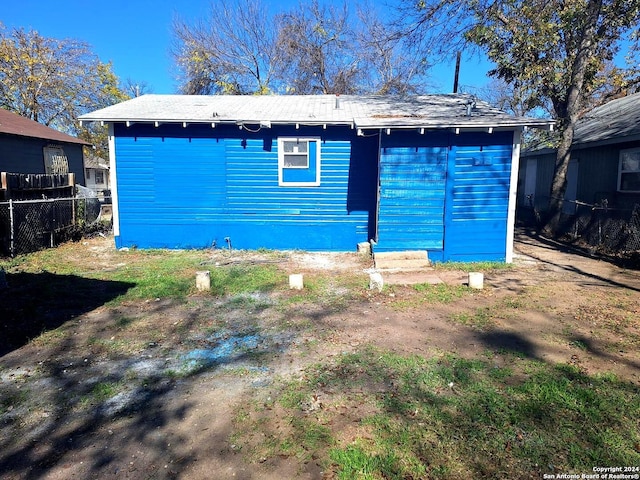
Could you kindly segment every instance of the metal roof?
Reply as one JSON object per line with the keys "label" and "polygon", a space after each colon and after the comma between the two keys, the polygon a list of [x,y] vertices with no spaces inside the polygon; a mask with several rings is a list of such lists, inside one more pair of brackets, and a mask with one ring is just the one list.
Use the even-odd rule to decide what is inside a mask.
{"label": "metal roof", "polygon": [[136,123],[209,123],[213,124],[224,123],[261,125],[266,128],[272,124],[325,125],[348,125],[360,129],[401,128],[450,128],[549,127],[554,123],[549,120],[511,116],[469,95],[461,94],[438,94],[406,97],[386,96],[319,95],[251,96],[218,95],[204,96],[170,95],[145,95],[81,116],[81,122],[101,121],[107,123],[125,122]]}
{"label": "metal roof", "polygon": [[46,126],[38,122],[31,120],[9,111],[0,108],[0,134],[8,134],[43,139],[55,142],[72,143],[85,145],[89,145],[87,142],[72,136],[66,134]]}

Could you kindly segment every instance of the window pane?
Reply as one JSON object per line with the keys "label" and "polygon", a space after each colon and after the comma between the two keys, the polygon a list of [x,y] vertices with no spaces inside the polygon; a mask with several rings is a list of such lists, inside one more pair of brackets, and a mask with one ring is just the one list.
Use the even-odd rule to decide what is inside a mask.
{"label": "window pane", "polygon": [[302,142],[294,141],[283,141],[284,153],[308,153],[308,146],[306,141],[300,141]]}
{"label": "window pane", "polygon": [[640,191],[640,173],[621,173],[620,190],[623,191]]}
{"label": "window pane", "polygon": [[622,171],[640,171],[640,151],[633,152],[622,152],[622,165],[621,167]]}
{"label": "window pane", "polygon": [[284,154],[284,166],[289,167],[308,168],[308,156],[305,154],[301,155],[293,154]]}

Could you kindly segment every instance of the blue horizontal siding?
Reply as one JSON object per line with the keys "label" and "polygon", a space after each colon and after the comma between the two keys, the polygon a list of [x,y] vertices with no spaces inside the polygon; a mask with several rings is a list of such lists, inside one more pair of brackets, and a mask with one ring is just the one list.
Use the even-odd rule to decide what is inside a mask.
{"label": "blue horizontal siding", "polygon": [[461,261],[483,261],[490,260],[503,261],[506,256],[507,217],[508,209],[513,136],[510,131],[491,134],[478,133],[460,137],[458,144],[452,147],[450,159],[451,184],[448,189],[445,231],[445,241],[444,260]]}
{"label": "blue horizontal siding", "polygon": [[[375,217],[377,168],[376,143],[373,138],[366,144],[351,134],[333,134],[323,130],[308,132],[269,130],[256,134],[240,132],[235,128],[180,127],[165,125],[156,128],[139,124],[128,128],[116,124],[116,147],[120,224],[119,245],[146,248],[202,248],[214,245],[226,247],[225,238],[230,238],[234,248],[249,249],[261,248],[324,250],[354,250],[357,244],[371,237],[371,219]],[[309,187],[278,186],[278,136],[319,137],[319,133],[325,135],[321,143],[321,185]],[[359,155],[360,161],[351,162],[354,155]]]}
{"label": "blue horizontal siding", "polygon": [[[496,260],[505,258],[512,141],[512,133],[454,135],[446,133],[418,135],[408,132],[382,136],[378,151],[378,139],[357,137],[349,131],[315,129],[302,132],[292,129],[269,129],[256,134],[225,128],[161,126],[157,128],[141,125],[128,128],[116,125],[116,149],[121,236],[116,240],[120,246],[189,248],[193,247],[226,246],[225,238],[229,237],[234,248],[298,248],[312,250],[353,250],[357,243],[377,236],[376,251],[427,249],[432,260]],[[321,186],[290,187],[278,185],[278,136],[321,138]]]}
{"label": "blue horizontal siding", "polygon": [[506,254],[506,232],[511,164],[512,132],[498,132],[493,134],[467,133],[456,135],[446,133],[419,135],[405,133],[383,136],[380,165],[380,193],[377,252],[410,249],[427,249],[431,259],[436,261],[453,260],[502,260]]}

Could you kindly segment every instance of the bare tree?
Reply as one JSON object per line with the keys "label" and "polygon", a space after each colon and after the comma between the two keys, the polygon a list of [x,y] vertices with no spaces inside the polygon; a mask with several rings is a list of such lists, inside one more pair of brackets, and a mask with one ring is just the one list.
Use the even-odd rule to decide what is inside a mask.
{"label": "bare tree", "polygon": [[377,8],[367,3],[360,7],[356,4],[322,4],[317,0],[302,2],[296,7],[277,15],[271,15],[260,3],[247,0],[221,0],[211,5],[209,16],[192,24],[176,19],[173,24],[174,40],[173,54],[179,73],[182,92],[190,94],[249,94],[280,93],[298,94],[363,93],[398,94],[422,92],[427,87],[426,76],[430,65],[422,54],[418,55],[407,48],[403,38],[389,35],[389,27],[380,19]]}
{"label": "bare tree", "polygon": [[185,21],[176,18],[173,23],[174,44],[173,55],[180,73],[181,91],[187,94],[211,94],[215,93],[236,94],[263,94],[277,91],[276,74],[281,64],[276,45],[276,33],[278,29],[274,19],[267,14],[267,9],[257,0],[217,0],[211,3],[209,16],[191,25]]}
{"label": "bare tree", "polygon": [[361,60],[356,48],[356,40],[349,22],[349,16],[346,2],[339,6],[322,6],[314,0],[309,4],[301,3],[298,8],[281,16],[281,27],[278,38],[278,44],[282,59],[286,59],[282,73],[284,82],[289,93],[304,94],[326,94],[333,93],[342,94],[357,93],[359,89],[359,80],[362,74]]}
{"label": "bare tree", "polygon": [[363,71],[364,90],[370,93],[383,94],[407,94],[424,93],[429,86],[427,74],[431,65],[419,50],[406,47],[402,36],[395,35],[377,13],[375,6],[368,3],[360,4],[358,9],[359,29],[356,33],[358,50],[361,56],[361,61],[364,66]]}
{"label": "bare tree", "polygon": [[146,81],[136,81],[130,78],[128,78],[122,83],[121,88],[125,94],[131,98],[135,98],[149,93],[152,93],[152,89]]}

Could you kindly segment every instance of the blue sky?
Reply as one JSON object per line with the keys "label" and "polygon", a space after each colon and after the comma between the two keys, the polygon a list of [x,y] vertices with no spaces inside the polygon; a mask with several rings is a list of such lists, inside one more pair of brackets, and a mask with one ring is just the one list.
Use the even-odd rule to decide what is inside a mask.
{"label": "blue sky", "polygon": [[[4,0],[0,14],[0,20],[6,28],[21,27],[27,30],[34,29],[44,36],[58,38],[71,38],[87,42],[103,62],[112,61],[115,74],[122,80],[129,78],[137,82],[146,82],[154,93],[175,93],[177,88],[169,50],[172,41],[171,22],[175,15],[188,20],[207,14],[211,0],[115,0],[96,2],[84,0]],[[481,86],[486,83],[487,64],[471,58],[464,63],[461,70],[460,85]],[[453,63],[445,63],[434,70],[434,92],[448,92],[452,89],[454,68]],[[274,1],[263,0],[264,4],[279,8],[283,5],[298,3],[294,0]]]}

